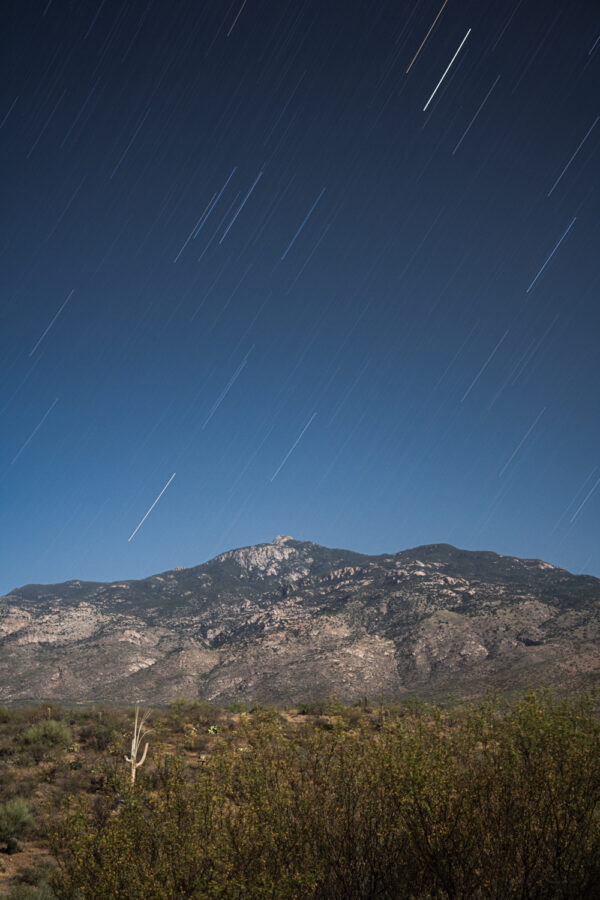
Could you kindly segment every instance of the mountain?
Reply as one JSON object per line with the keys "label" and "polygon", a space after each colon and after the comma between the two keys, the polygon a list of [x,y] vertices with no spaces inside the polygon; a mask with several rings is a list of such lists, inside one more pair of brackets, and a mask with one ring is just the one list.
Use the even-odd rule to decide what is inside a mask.
{"label": "mountain", "polygon": [[280,536],[272,542],[226,552],[197,567],[175,569],[145,579],[110,583],[71,581],[56,585],[28,585],[0,598],[0,701],[39,699],[165,702],[178,696],[201,696],[222,704],[236,700],[288,703],[334,695],[343,700],[376,695],[383,689],[388,699],[408,693],[428,696],[478,693],[490,686],[509,689],[542,682],[575,688],[594,680],[600,672],[600,578],[575,575],[537,559],[519,559],[490,552],[464,551],[446,544],[427,545],[390,555],[371,556]]}

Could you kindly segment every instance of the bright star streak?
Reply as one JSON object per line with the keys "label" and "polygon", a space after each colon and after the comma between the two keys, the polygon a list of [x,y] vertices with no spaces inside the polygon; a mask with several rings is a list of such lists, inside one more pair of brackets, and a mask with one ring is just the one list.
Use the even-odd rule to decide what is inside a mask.
{"label": "bright star streak", "polygon": [[137,526],[128,539],[128,542],[130,542],[146,519],[166,490],[174,478],[177,473],[174,472],[162,490],[153,503]]}
{"label": "bright star streak", "polygon": [[276,477],[279,473],[283,467],[293,451],[296,447],[300,441],[302,437],[316,416],[316,413],[313,414],[288,452],[279,466],[271,478],[272,483]]}
{"label": "bright star streak", "polygon": [[574,514],[571,518],[571,523],[573,523],[575,519],[585,504],[589,499],[592,495],[600,483],[600,477],[595,483],[582,502]]}
{"label": "bright star streak", "polygon": [[426,111],[428,107],[440,86],[455,60],[467,39],[471,31],[470,27],[446,69],[422,111]]}
{"label": "bright star streak", "polygon": [[405,74],[408,74],[426,42],[447,3],[447,0],[445,0],[442,6],[434,20],[421,44],[407,69]]}
{"label": "bright star streak", "polygon": [[243,0],[243,1],[242,5],[231,26],[228,32],[227,33],[227,37],[229,37],[235,26],[238,20],[240,15],[244,8],[246,4],[247,0]]}

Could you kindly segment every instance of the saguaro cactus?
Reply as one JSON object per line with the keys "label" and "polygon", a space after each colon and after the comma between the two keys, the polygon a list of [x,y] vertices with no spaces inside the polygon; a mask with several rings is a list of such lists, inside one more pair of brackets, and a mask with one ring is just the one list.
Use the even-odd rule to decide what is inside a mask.
{"label": "saguaro cactus", "polygon": [[133,735],[132,739],[130,756],[125,755],[125,759],[130,765],[132,786],[135,782],[137,769],[142,766],[146,758],[148,747],[148,741],[146,741],[141,758],[138,760],[138,755],[140,746],[144,738],[151,733],[151,729],[147,729],[144,727],[149,715],[148,711],[143,712],[140,720],[139,713],[139,703],[136,703],[135,710],[135,718]]}

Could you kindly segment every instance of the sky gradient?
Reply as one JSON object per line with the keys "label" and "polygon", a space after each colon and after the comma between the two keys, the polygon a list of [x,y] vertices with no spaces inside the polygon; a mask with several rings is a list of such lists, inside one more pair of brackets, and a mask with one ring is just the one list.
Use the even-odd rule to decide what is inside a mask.
{"label": "sky gradient", "polygon": [[599,226],[600,7],[590,2],[389,2],[211,2],[18,0],[3,6],[1,32],[0,145],[3,185],[0,357],[0,593],[26,583],[134,578],[178,566],[196,565],[228,548],[267,541],[279,534],[370,553],[391,552],[434,541],[546,561],[600,577]]}

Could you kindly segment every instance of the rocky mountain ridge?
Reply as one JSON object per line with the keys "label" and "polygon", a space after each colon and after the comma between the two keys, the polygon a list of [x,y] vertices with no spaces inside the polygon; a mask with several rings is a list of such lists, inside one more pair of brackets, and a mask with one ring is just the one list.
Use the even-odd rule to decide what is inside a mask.
{"label": "rocky mountain ridge", "polygon": [[406,694],[477,693],[491,685],[506,689],[542,682],[576,687],[595,679],[600,671],[600,579],[572,574],[540,560],[517,559],[485,551],[464,551],[445,544],[426,545],[394,554],[371,556],[278,536],[273,542],[229,551],[197,567],[174,569],[145,579],[107,583],[72,581],[57,585],[28,585],[0,598],[0,703],[24,699],[147,701],[164,702],[179,696],[201,696],[222,703],[238,700],[287,703],[333,695],[347,700],[384,691],[388,697]]}

